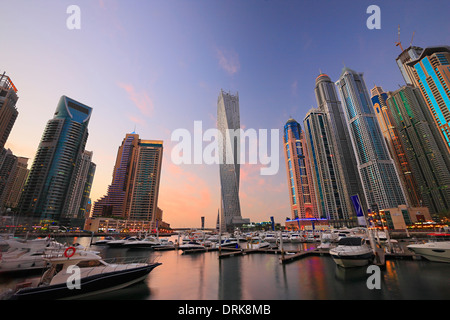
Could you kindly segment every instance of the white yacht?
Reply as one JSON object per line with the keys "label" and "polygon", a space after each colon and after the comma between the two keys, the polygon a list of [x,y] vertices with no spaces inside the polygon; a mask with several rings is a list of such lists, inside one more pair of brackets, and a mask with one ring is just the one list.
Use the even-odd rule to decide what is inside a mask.
{"label": "white yacht", "polygon": [[252,237],[247,243],[247,248],[250,249],[257,249],[266,248],[270,247],[270,243],[264,240],[263,240],[259,237]]}
{"label": "white yacht", "polygon": [[442,241],[437,241],[437,239],[433,239],[425,243],[417,244],[411,244],[407,246],[408,249],[430,261],[439,262],[445,262],[450,263],[450,241],[446,240]]}
{"label": "white yacht", "polygon": [[137,240],[137,238],[135,237],[128,236],[117,240],[114,240],[107,242],[107,245],[110,247],[122,247],[124,243],[126,243],[128,241]]}
{"label": "white yacht", "polygon": [[111,241],[115,241],[116,239],[112,236],[106,236],[101,239],[97,240],[93,245],[105,245],[109,243]]}
{"label": "white yacht", "polygon": [[8,244],[8,249],[6,252],[0,253],[0,273],[10,272],[25,271],[48,268],[49,264],[44,260],[44,256],[55,251],[60,251],[65,249],[64,245],[57,242],[50,238],[37,238],[39,239],[27,240],[9,239],[4,241]]}
{"label": "white yacht", "polygon": [[317,248],[320,249],[324,250],[328,250],[336,246],[338,235],[337,233],[325,232],[321,235],[321,241]]}
{"label": "white yacht", "polygon": [[[125,263],[120,264],[114,263],[108,263],[95,253],[88,251],[77,250],[70,246],[63,254],[49,256],[45,259],[52,265],[40,278],[32,279],[20,285],[21,287],[9,298],[12,300],[34,300],[67,299],[83,298],[92,295],[111,291],[123,288],[144,280],[153,269],[162,263],[151,262]],[[70,280],[73,275],[72,267],[79,267],[80,277],[78,284]]]}
{"label": "white yacht", "polygon": [[304,239],[301,234],[297,232],[293,232],[290,237],[290,241],[293,243],[297,243],[304,242]]}
{"label": "white yacht", "polygon": [[353,267],[364,266],[370,263],[374,258],[374,254],[372,248],[367,244],[365,239],[361,237],[343,237],[338,243],[336,247],[330,249],[329,252],[331,256],[337,265],[343,267]]}
{"label": "white yacht", "polygon": [[275,243],[277,241],[277,237],[275,233],[269,232],[267,233],[266,233],[264,237],[264,241],[271,243]]}
{"label": "white yacht", "polygon": [[175,244],[171,241],[165,238],[159,238],[158,240],[158,244],[157,244],[151,247],[155,250],[171,250],[175,249]]}
{"label": "white yacht", "polygon": [[180,244],[178,248],[183,251],[187,250],[198,249],[205,249],[206,251],[206,247],[203,244],[198,241],[194,240],[192,240],[188,242],[182,242],[184,243]]}
{"label": "white yacht", "polygon": [[127,248],[151,248],[154,246],[159,244],[160,242],[158,238],[154,236],[148,236],[143,239],[134,238],[134,237],[127,239],[122,245],[122,247]]}

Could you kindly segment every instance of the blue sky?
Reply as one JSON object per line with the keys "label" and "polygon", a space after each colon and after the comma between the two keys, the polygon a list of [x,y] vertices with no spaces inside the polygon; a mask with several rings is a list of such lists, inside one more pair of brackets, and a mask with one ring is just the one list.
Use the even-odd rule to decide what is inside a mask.
{"label": "blue sky", "polygon": [[[0,71],[6,71],[19,89],[18,117],[6,145],[17,155],[33,158],[46,122],[51,118],[61,95],[65,95],[93,107],[87,150],[93,151],[97,168],[92,195],[93,202],[104,194],[110,182],[117,149],[126,134],[136,129],[142,139],[163,139],[165,148],[159,205],[164,212],[164,219],[175,227],[200,226],[200,217],[205,216],[207,226],[215,226],[220,198],[218,165],[173,165],[169,154],[174,143],[170,141],[171,133],[178,128],[186,128],[192,132],[194,121],[202,121],[204,130],[215,127],[219,89],[239,93],[242,127],[258,129],[281,129],[290,116],[301,122],[309,108],[315,107],[314,82],[320,70],[336,81],[344,65],[363,73],[370,90],[375,83],[387,90],[394,90],[404,83],[394,60],[401,51],[395,44],[397,40],[397,25],[401,26],[401,38],[404,48],[408,46],[415,30],[413,44],[423,47],[450,43],[449,1],[382,1],[220,0],[134,0],[34,1],[16,0],[3,3],[0,18],[1,30]],[[290,215],[287,182],[282,149],[279,145],[280,169],[276,176],[261,176],[257,165],[243,165],[241,171],[241,204],[243,216],[256,221],[268,220],[273,215],[278,223]],[[67,7],[74,4],[81,8],[81,30],[70,30],[66,27]],[[370,30],[366,27],[367,7],[374,4],[381,8],[381,30]]]}

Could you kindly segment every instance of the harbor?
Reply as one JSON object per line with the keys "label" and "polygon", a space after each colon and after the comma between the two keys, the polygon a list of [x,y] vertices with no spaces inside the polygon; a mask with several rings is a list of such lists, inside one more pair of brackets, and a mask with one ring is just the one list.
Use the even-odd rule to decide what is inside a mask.
{"label": "harbor", "polygon": [[[362,266],[356,267],[343,267],[338,265],[330,254],[331,248],[336,247],[338,242],[333,243],[331,247],[324,249],[324,241],[289,240],[281,237],[281,231],[270,243],[263,241],[256,243],[255,238],[230,242],[230,237],[220,239],[220,243],[227,241],[227,246],[219,246],[217,238],[202,242],[209,245],[195,248],[193,244],[198,243],[199,237],[206,240],[205,234],[198,231],[196,235],[180,234],[164,237],[164,245],[137,246],[139,241],[149,242],[158,238],[151,236],[136,241],[130,237],[128,243],[135,243],[134,247],[122,245],[108,245],[108,241],[122,241],[123,239],[105,241],[106,237],[67,237],[65,243],[71,245],[78,244],[77,253],[95,251],[103,260],[139,258],[157,263],[157,267],[140,282],[123,288],[81,299],[98,300],[115,300],[119,299],[142,300],[221,300],[225,299],[240,300],[290,300],[317,299],[321,300],[374,299],[449,299],[448,273],[450,264],[430,261],[407,248],[411,244],[425,241],[414,239],[403,239],[393,240],[401,250],[391,251],[387,250],[385,241],[377,259],[372,259]],[[29,280],[31,276],[40,277],[45,270],[33,272],[0,273],[0,295],[4,296]],[[381,286],[379,290],[372,290],[367,287],[368,276],[367,269],[369,265],[379,265],[381,272],[380,276]]]}

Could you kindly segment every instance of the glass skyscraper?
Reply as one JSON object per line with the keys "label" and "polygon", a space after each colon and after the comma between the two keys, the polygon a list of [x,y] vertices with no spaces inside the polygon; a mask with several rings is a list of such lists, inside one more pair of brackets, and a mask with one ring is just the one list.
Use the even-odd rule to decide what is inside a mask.
{"label": "glass skyscraper", "polygon": [[390,157],[389,152],[378,124],[362,73],[358,73],[348,68],[344,68],[336,84],[343,104],[349,130],[357,161],[357,165],[364,190],[365,197],[367,202],[368,208],[377,213],[381,209],[397,207],[402,204],[406,204],[406,200],[404,195],[394,163]]}
{"label": "glass skyscraper", "polygon": [[[351,140],[349,130],[347,126],[344,111],[340,100],[336,91],[336,87],[328,75],[322,73],[316,78],[315,87],[315,93],[318,109],[326,118],[328,125],[330,143],[333,147],[332,157],[336,164],[337,175],[340,176],[338,183],[342,184],[339,190],[343,189],[347,200],[358,195],[363,211],[367,211],[367,205],[365,200],[363,187],[358,172],[356,159]],[[347,211],[348,219],[353,220],[358,214],[355,208],[352,204],[348,207],[348,200],[342,207]]]}
{"label": "glass skyscraper", "polygon": [[[308,149],[309,158],[319,212],[320,218],[329,220],[330,225],[338,227],[347,226],[351,225],[350,217],[352,212],[351,205],[351,201],[346,188],[345,181],[338,167],[338,160],[330,129],[326,115],[316,109],[311,109],[306,115],[304,120],[305,138]],[[353,222],[356,222],[356,218]]]}
{"label": "glass skyscraper", "polygon": [[400,136],[400,131],[397,129],[402,127],[400,125],[396,126],[393,113],[388,107],[386,101],[388,96],[381,87],[375,86],[371,91],[371,98],[374,108],[375,114],[388,147],[392,158],[397,168],[397,172],[403,185],[408,204],[413,207],[417,207],[421,206],[422,198],[416,179],[412,171],[406,152],[405,148]]}
{"label": "glass skyscraper", "polygon": [[241,210],[239,196],[240,166],[240,125],[239,98],[238,94],[233,95],[222,90],[218,96],[217,109],[217,125],[223,141],[219,143],[220,174],[221,194],[221,222],[222,230],[231,230],[245,223],[249,223],[249,219],[243,219],[241,215]]}
{"label": "glass skyscraper", "polygon": [[312,219],[327,218],[320,216],[319,209],[317,204],[313,179],[310,162],[311,157],[309,155],[305,135],[301,128],[300,124],[291,117],[286,123],[284,127],[284,134],[283,141],[289,189],[292,219]]}
{"label": "glass skyscraper", "polygon": [[92,108],[70,98],[62,96],[55,111],[53,119],[49,120],[44,131],[20,200],[20,208],[21,218],[29,218],[35,221],[44,220],[52,220],[67,224],[67,218],[68,208],[82,157],[88,137],[88,126],[92,111]]}
{"label": "glass skyscraper", "polygon": [[429,208],[431,214],[448,211],[450,208],[450,159],[447,155],[446,145],[441,136],[438,128],[434,125],[433,120],[429,118],[429,113],[419,88],[410,86],[404,86],[396,91],[388,93],[387,104],[391,112],[393,120],[392,125],[394,125],[399,132],[399,137],[403,145],[414,176],[417,181],[420,192],[423,199],[423,205]]}
{"label": "glass skyscraper", "polygon": [[18,100],[17,89],[14,84],[9,77],[4,73],[0,75],[0,150],[3,149],[18,115],[16,104]]}
{"label": "glass skyscraper", "polygon": [[422,94],[436,125],[440,130],[442,137],[447,145],[447,148],[450,154],[450,46],[439,46],[435,47],[428,47],[423,50],[418,58],[407,63],[408,66],[414,69],[414,77],[416,86],[420,88]]}

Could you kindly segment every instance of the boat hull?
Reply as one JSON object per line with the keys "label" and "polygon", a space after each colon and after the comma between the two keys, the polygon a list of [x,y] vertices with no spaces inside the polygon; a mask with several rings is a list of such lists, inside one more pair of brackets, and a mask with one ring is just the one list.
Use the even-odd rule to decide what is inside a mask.
{"label": "boat hull", "polygon": [[417,244],[419,245],[410,245],[409,244],[408,249],[430,261],[437,262],[441,262],[450,263],[450,244],[445,247],[444,247],[437,245],[423,245]]}
{"label": "boat hull", "polygon": [[337,265],[345,268],[352,267],[359,267],[367,265],[373,261],[374,257],[373,253],[371,252],[364,253],[360,254],[349,255],[336,253],[331,249],[329,252],[331,256]]}
{"label": "boat hull", "polygon": [[74,288],[70,289],[66,283],[32,288],[25,288],[18,291],[9,299],[14,300],[45,300],[68,299],[82,299],[91,296],[124,288],[144,280],[153,269],[162,263],[155,263],[152,264],[136,268],[112,272],[105,274],[99,274],[87,277],[81,279],[79,289]]}

